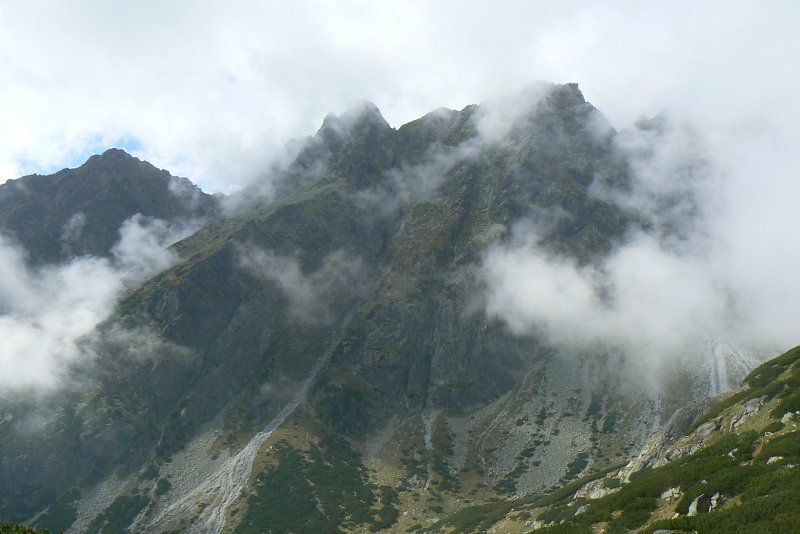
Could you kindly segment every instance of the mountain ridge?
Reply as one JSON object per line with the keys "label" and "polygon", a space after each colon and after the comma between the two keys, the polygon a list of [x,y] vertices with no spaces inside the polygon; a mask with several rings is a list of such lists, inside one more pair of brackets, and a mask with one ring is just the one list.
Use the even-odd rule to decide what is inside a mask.
{"label": "mountain ridge", "polygon": [[[565,354],[535,334],[514,336],[502,322],[481,312],[480,263],[492,245],[512,239],[511,227],[534,216],[550,217],[540,237],[547,251],[582,265],[595,264],[622,242],[636,220],[618,206],[593,196],[588,188],[597,175],[624,184],[627,162],[614,150],[612,129],[574,85],[547,87],[517,115],[478,106],[434,112],[394,130],[372,105],[328,119],[277,177],[273,196],[256,198],[171,246],[181,260],[129,292],[85,344],[97,357],[75,368],[91,382],[52,404],[42,434],[20,434],[20,422],[30,406],[5,406],[0,431],[0,514],[16,521],[29,521],[55,506],[67,511],[46,525],[98,532],[131,527],[161,531],[201,529],[213,512],[215,531],[254,531],[267,519],[290,530],[313,528],[357,530],[422,528],[471,502],[527,495],[566,483],[591,470],[608,469],[645,442],[653,427],[689,399],[703,396],[706,377],[686,371],[667,379],[676,393],[656,399],[641,385],[625,383],[618,372],[625,362],[605,353]],[[205,486],[193,473],[223,473],[223,463],[247,448],[252,467],[236,475],[233,495],[194,490]],[[331,496],[341,486],[355,495],[337,508]],[[165,514],[180,501],[184,514]],[[29,487],[10,486],[24,477]],[[58,478],[50,470],[63,462]]]}

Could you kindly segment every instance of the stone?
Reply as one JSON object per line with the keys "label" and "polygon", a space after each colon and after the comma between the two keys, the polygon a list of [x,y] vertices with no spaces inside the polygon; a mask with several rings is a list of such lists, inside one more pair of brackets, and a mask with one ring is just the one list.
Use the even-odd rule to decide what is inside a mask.
{"label": "stone", "polygon": [[698,508],[700,499],[705,495],[701,494],[693,500],[689,507],[687,514],[687,516],[691,517],[699,515],[698,514]]}
{"label": "stone", "polygon": [[610,488],[606,487],[604,481],[602,479],[593,481],[586,484],[579,490],[575,493],[575,498],[584,498],[592,500],[601,498],[618,490],[618,488]]}
{"label": "stone", "polygon": [[708,436],[716,430],[716,425],[712,420],[701,425],[695,430],[695,434],[698,438],[703,439],[707,438]]}
{"label": "stone", "polygon": [[679,499],[682,494],[678,487],[674,487],[666,490],[661,494],[660,498],[665,500],[672,501]]}
{"label": "stone", "polygon": [[709,507],[709,511],[711,511],[722,505],[725,501],[725,497],[718,492],[716,492],[711,498]]}
{"label": "stone", "polygon": [[750,417],[758,411],[761,406],[766,402],[767,398],[766,395],[758,398],[748,400],[734,415],[731,420],[730,429],[732,431],[744,424]]}

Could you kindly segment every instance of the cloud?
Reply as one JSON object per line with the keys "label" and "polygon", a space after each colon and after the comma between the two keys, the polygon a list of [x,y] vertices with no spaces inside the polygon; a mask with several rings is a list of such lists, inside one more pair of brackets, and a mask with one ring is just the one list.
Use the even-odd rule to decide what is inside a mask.
{"label": "cloud", "polygon": [[123,288],[117,274],[105,259],[80,258],[65,266],[44,268],[35,273],[27,270],[22,253],[6,239],[0,240],[0,295],[4,304],[4,312],[0,317],[0,338],[2,345],[0,352],[3,370],[0,388],[23,388],[29,386],[53,386],[65,370],[64,366],[79,356],[74,340],[91,331],[98,322],[109,314],[113,306],[114,298]]}
{"label": "cloud", "polygon": [[288,301],[288,317],[290,321],[307,325],[328,324],[335,319],[335,311],[342,303],[359,295],[364,288],[363,281],[366,270],[361,259],[349,257],[344,251],[337,251],[327,255],[317,269],[309,273],[304,273],[297,256],[283,256],[252,246],[240,245],[238,252],[239,264],[249,274],[274,285],[281,291]]}
{"label": "cloud", "polygon": [[477,140],[473,142],[464,142],[455,147],[434,146],[422,163],[393,167],[383,175],[378,183],[352,193],[354,203],[356,207],[371,217],[390,217],[396,215],[401,208],[412,202],[432,198],[436,190],[445,180],[449,172],[457,165],[477,156],[480,144]]}
{"label": "cloud", "polygon": [[629,161],[630,183],[611,184],[597,175],[590,192],[630,213],[635,222],[622,246],[587,266],[547,251],[541,239],[548,232],[530,220],[518,224],[486,254],[481,273],[486,286],[486,312],[504,321],[515,334],[535,333],[568,352],[621,352],[630,364],[653,377],[672,363],[703,364],[704,353],[715,341],[759,353],[774,354],[800,342],[791,309],[800,301],[800,282],[793,272],[800,255],[794,234],[800,223],[800,215],[790,199],[800,198],[800,186],[790,170],[789,160],[771,136],[752,128],[729,131],[706,129],[703,134],[687,124],[664,117],[621,132],[615,139],[617,150]]}
{"label": "cloud", "polygon": [[68,3],[39,0],[3,4],[0,14],[0,179],[77,164],[89,154],[109,145],[137,140],[136,155],[178,174],[193,177],[205,190],[230,192],[261,175],[289,138],[311,134],[328,112],[342,112],[364,98],[376,102],[394,127],[441,106],[457,109],[538,80],[580,83],[588,99],[618,126],[630,124],[641,114],[652,115],[666,109],[693,116],[704,122],[734,122],[751,115],[798,114],[795,92],[800,39],[794,24],[800,8],[795,2],[672,2],[655,5],[627,0],[608,2],[480,2],[466,6],[461,2],[411,0],[401,6],[355,0],[296,4],[244,1],[231,8],[215,2],[178,0],[167,6],[150,0],[111,8],[101,0],[83,0]]}
{"label": "cloud", "polygon": [[198,229],[200,225],[197,221],[180,221],[169,223],[161,219],[145,217],[139,213],[124,221],[119,231],[120,238],[112,248],[113,266],[117,272],[121,274],[121,279],[125,286],[132,287],[146,280],[156,273],[169,267],[178,260],[177,256],[168,246],[186,237]]}
{"label": "cloud", "polygon": [[[0,235],[0,369],[0,392],[30,389],[46,390],[63,384],[69,373],[70,365],[92,355],[83,349],[79,340],[93,332],[96,326],[111,314],[118,299],[124,291],[172,264],[177,258],[166,248],[184,229],[176,229],[159,220],[147,219],[137,215],[126,221],[120,229],[120,239],[112,251],[112,258],[78,257],[67,263],[34,268],[27,266],[25,250],[5,236]],[[64,231],[68,235],[75,225],[73,220]]]}
{"label": "cloud", "polygon": [[684,351],[692,349],[717,334],[720,321],[725,319],[726,294],[716,287],[715,273],[707,271],[704,262],[663,249],[656,240],[645,234],[640,233],[598,267],[580,266],[568,259],[554,257],[534,241],[521,246],[500,246],[490,251],[483,266],[485,280],[489,289],[487,307],[488,315],[503,318],[516,335],[536,332],[555,345],[576,351],[617,350],[646,358],[665,355],[674,357]]}

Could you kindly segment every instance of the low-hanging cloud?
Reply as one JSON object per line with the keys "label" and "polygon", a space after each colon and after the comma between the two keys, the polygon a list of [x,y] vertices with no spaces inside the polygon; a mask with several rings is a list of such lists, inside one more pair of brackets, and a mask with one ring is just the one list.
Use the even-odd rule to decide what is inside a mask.
{"label": "low-hanging cloud", "polygon": [[461,126],[468,131],[473,129],[472,134],[454,146],[434,141],[427,148],[420,161],[408,165],[402,162],[385,172],[377,184],[357,191],[353,195],[354,204],[363,211],[379,217],[389,217],[399,212],[403,207],[415,202],[430,200],[452,172],[460,165],[467,165],[478,161],[488,148],[499,143],[508,142],[508,134],[517,119],[526,114],[532,114],[545,97],[555,88],[554,84],[540,81],[529,85],[523,89],[493,98],[460,112],[442,108],[430,112],[421,119],[427,122],[428,127],[442,132],[463,113],[470,113],[467,125]]}
{"label": "low-hanging cloud", "polygon": [[0,369],[0,392],[28,389],[50,389],[64,383],[70,365],[92,355],[81,347],[79,340],[92,332],[97,325],[111,314],[118,299],[125,291],[175,262],[177,257],[166,248],[176,236],[185,231],[185,227],[175,228],[159,220],[137,216],[125,221],[120,230],[120,239],[113,249],[111,258],[79,257],[66,263],[32,268],[27,263],[24,248],[0,234]]}
{"label": "low-hanging cloud", "polygon": [[555,345],[581,351],[612,349],[638,355],[675,354],[696,349],[698,344],[719,332],[720,321],[725,321],[726,295],[702,260],[677,255],[661,247],[656,240],[645,234],[639,234],[606,260],[601,267],[579,266],[573,260],[554,257],[535,241],[511,247],[500,246],[489,251],[483,267],[484,278],[489,288],[487,310],[490,315],[505,319],[513,333],[523,334],[535,331]]}
{"label": "low-hanging cloud", "polygon": [[264,250],[251,245],[240,245],[238,252],[240,266],[251,275],[273,284],[282,291],[288,302],[287,316],[291,322],[307,325],[327,324],[335,319],[335,305],[349,300],[361,294],[364,288],[363,282],[366,269],[360,258],[348,256],[342,249],[328,254],[317,269],[309,273],[304,273],[299,258],[295,255],[278,255],[268,250]]}
{"label": "low-hanging cloud", "polygon": [[705,129],[705,136],[684,123],[658,119],[656,128],[638,126],[617,135],[617,149],[630,162],[630,182],[619,188],[597,176],[590,192],[628,212],[634,221],[624,242],[606,257],[585,265],[568,257],[553,255],[541,240],[548,233],[528,220],[509,230],[506,240],[489,249],[480,271],[486,288],[486,312],[503,320],[515,334],[535,334],[567,352],[622,352],[634,367],[655,374],[673,362],[696,363],[705,347],[716,341],[771,355],[800,342],[800,335],[791,310],[800,299],[800,283],[794,271],[800,256],[794,233],[800,225],[800,215],[793,206],[800,189],[788,169],[785,153],[770,145],[770,138],[755,131],[723,132]]}

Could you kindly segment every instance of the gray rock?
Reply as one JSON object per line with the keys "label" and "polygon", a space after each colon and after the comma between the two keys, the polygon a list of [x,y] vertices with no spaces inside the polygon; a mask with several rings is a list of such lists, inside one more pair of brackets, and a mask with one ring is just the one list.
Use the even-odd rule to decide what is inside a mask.
{"label": "gray rock", "polygon": [[696,429],[695,434],[698,438],[703,439],[707,438],[710,435],[717,429],[716,425],[712,420],[701,425]]}
{"label": "gray rock", "polygon": [[699,510],[698,511],[700,499],[705,495],[701,494],[693,500],[689,507],[687,515],[688,517],[698,516]]}
{"label": "gray rock", "polygon": [[763,406],[767,399],[766,395],[758,398],[749,400],[743,405],[741,409],[736,412],[731,420],[730,429],[732,431],[744,424],[745,422]]}
{"label": "gray rock", "polygon": [[716,492],[711,498],[709,508],[709,512],[717,508],[722,505],[726,501],[725,497],[718,492]]}
{"label": "gray rock", "polygon": [[672,501],[678,500],[682,494],[678,487],[674,487],[666,490],[661,494],[660,498],[665,500]]}

